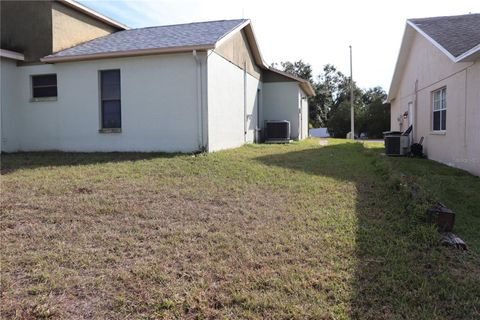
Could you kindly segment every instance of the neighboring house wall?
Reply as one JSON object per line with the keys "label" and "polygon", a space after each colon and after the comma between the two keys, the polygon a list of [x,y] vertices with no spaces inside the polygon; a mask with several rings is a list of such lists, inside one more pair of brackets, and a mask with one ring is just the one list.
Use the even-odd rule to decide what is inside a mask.
{"label": "neighboring house wall", "polygon": [[52,53],[98,37],[112,33],[119,30],[105,23],[92,18],[82,13],[57,2],[51,1],[0,1],[1,35],[1,48],[22,53],[25,55],[25,62],[37,62],[42,58]]}
{"label": "neighboring house wall", "polygon": [[[263,116],[264,120],[286,120],[290,121],[291,129],[291,139],[303,139],[300,135],[300,124],[299,120],[300,96],[301,91],[297,82],[263,82]],[[305,110],[308,110],[308,106],[305,102]],[[305,127],[309,126],[304,121]],[[303,118],[307,120],[308,116]]]}
{"label": "neighboring house wall", "polygon": [[250,48],[245,34],[243,30],[235,33],[228,39],[217,48],[215,50],[216,53],[223,57],[237,66],[243,69],[246,63],[247,72],[255,78],[260,79],[261,77],[261,69],[256,65]]}
{"label": "neighboring house wall", "polygon": [[[4,104],[2,99],[2,118],[8,118],[9,127],[2,126],[2,137],[9,137],[2,145],[2,151],[24,151],[47,150],[78,151],[142,151],[191,152],[199,150],[197,95],[196,63],[191,53],[185,54],[163,55],[53,64],[49,65],[22,66],[16,68],[17,78],[15,87],[10,93],[15,100]],[[99,70],[121,69],[121,105],[122,133],[100,133]],[[56,73],[58,86],[58,101],[30,102],[31,92],[30,75]],[[3,113],[5,107],[9,112]]]}
{"label": "neighboring house wall", "polygon": [[212,51],[208,58],[208,151],[214,151],[241,146],[245,143],[249,143],[254,141],[255,128],[257,124],[257,111],[258,103],[257,90],[262,88],[261,82],[256,78],[245,72],[239,67]]}
{"label": "neighboring house wall", "polygon": [[25,55],[25,61],[36,61],[52,52],[52,14],[50,1],[0,1],[1,39],[1,48],[22,53]]}
{"label": "neighboring house wall", "polygon": [[[409,125],[407,117],[401,124],[397,121],[408,109],[408,104],[412,102],[413,110],[410,115],[413,119],[414,130],[413,135],[414,142],[419,141],[420,137],[424,137],[424,151],[429,158],[453,166],[467,170],[476,174],[480,174],[480,149],[478,141],[480,140],[480,114],[479,110],[480,98],[480,71],[479,62],[453,63],[447,56],[434,46],[420,34],[416,34],[403,73],[396,97],[391,103],[391,130],[405,130]],[[446,86],[447,109],[446,128],[445,133],[432,132],[432,92]],[[417,86],[417,100],[415,104],[415,86]]]}
{"label": "neighboring house wall", "polygon": [[62,4],[57,2],[53,2],[52,7],[52,34],[53,36],[52,51],[56,52],[73,46],[90,40],[116,32],[119,30],[115,28],[75,10]]}

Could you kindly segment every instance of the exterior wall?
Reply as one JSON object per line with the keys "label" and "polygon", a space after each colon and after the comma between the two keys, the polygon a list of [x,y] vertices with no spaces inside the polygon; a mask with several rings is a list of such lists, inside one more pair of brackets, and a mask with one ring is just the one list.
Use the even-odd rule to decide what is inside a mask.
{"label": "exterior wall", "polygon": [[[429,158],[449,165],[467,170],[480,176],[480,129],[479,125],[480,117],[479,107],[480,101],[480,62],[454,63],[438,49],[422,36],[416,33],[396,97],[392,102],[391,111],[391,130],[405,130],[409,124],[405,120],[402,127],[397,120],[408,108],[408,103],[413,102],[413,121],[414,127],[413,138],[415,143],[424,136],[424,151]],[[447,108],[446,131],[442,133],[432,132],[432,92],[446,86],[447,94]],[[417,86],[416,105],[415,102],[415,84],[417,80]]]}
{"label": "exterior wall", "polygon": [[52,17],[51,13],[52,1],[0,1],[1,39],[1,48],[17,52],[23,53],[25,57],[25,62],[36,61],[52,52]]}
{"label": "exterior wall", "polygon": [[[301,91],[297,82],[265,82],[263,85],[263,116],[264,120],[286,120],[290,121],[291,129],[291,139],[303,139],[300,135],[299,109],[300,107],[300,91]],[[303,118],[308,119],[308,116]],[[308,107],[306,109],[308,113]],[[308,124],[306,126],[308,129]]]}
{"label": "exterior wall", "polygon": [[215,49],[215,52],[227,60],[231,62],[235,65],[243,69],[244,67],[244,63],[246,63],[247,71],[250,75],[258,79],[262,78],[261,77],[261,69],[256,65],[250,48],[245,34],[243,30],[236,33],[229,39]]}
{"label": "exterior wall", "polygon": [[[7,113],[2,115],[3,120],[8,117],[9,127],[2,126],[2,151],[26,151],[51,150],[91,152],[96,151],[141,151],[190,152],[199,150],[196,63],[191,54],[177,54],[65,63],[46,65],[22,66],[16,68],[17,78],[15,87],[11,92],[13,100],[4,105],[2,96],[2,112],[7,109]],[[121,103],[122,133],[100,133],[99,70],[121,69]],[[32,74],[57,73],[58,101],[30,102],[31,93],[30,80]]]}
{"label": "exterior wall", "polygon": [[86,41],[118,31],[117,29],[55,1],[0,1],[1,23],[1,48],[17,52],[23,53],[25,57],[25,62],[38,62],[39,59],[54,52],[67,48]]}
{"label": "exterior wall", "polygon": [[[260,81],[232,63],[228,61],[214,52],[208,57],[208,133],[209,151],[215,151],[230,148],[238,147],[246,143],[254,142],[255,129],[258,124],[257,109],[259,105],[257,90],[261,89],[262,85]],[[245,84],[245,75],[246,77],[246,87]]]}
{"label": "exterior wall", "polygon": [[[4,145],[7,140],[7,133],[16,130],[17,117],[19,115],[12,110],[15,105],[15,95],[17,87],[17,71],[16,60],[1,58],[0,73],[0,105],[1,109],[0,116],[0,138],[1,150],[4,150]],[[11,147],[15,150],[17,146],[13,140]]]}
{"label": "exterior wall", "polygon": [[53,53],[84,42],[116,32],[119,30],[115,28],[66,6],[55,1],[52,5],[52,29],[51,33],[53,34],[52,41],[53,39],[52,47]]}

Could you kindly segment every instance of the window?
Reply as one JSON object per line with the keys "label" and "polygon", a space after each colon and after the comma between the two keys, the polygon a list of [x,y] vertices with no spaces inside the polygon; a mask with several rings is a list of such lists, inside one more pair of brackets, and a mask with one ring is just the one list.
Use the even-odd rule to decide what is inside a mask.
{"label": "window", "polygon": [[446,114],[447,110],[446,101],[446,87],[441,89],[437,90],[432,93],[433,107],[433,131],[446,131]]}
{"label": "window", "polygon": [[57,98],[57,78],[56,74],[48,74],[46,75],[32,75],[31,79],[32,83],[32,99],[53,98]]}
{"label": "window", "polygon": [[121,103],[120,80],[120,70],[106,70],[100,72],[101,105],[102,129],[121,129]]}

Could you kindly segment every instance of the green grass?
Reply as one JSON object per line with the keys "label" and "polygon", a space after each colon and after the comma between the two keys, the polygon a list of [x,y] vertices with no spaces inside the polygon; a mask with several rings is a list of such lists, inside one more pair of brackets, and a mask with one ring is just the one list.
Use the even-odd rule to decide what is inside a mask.
{"label": "green grass", "polygon": [[[264,319],[471,319],[480,317],[480,239],[478,231],[480,208],[480,179],[460,171],[426,160],[384,157],[378,144],[360,144],[331,139],[328,146],[321,146],[317,139],[286,145],[250,145],[237,149],[199,156],[131,153],[93,154],[34,153],[2,155],[1,200],[1,318],[126,318],[145,319],[168,318],[206,319],[212,318]],[[434,227],[424,221],[424,210],[433,200],[440,200],[457,213],[456,232],[468,242],[471,250],[467,253],[438,245],[439,236]]]}

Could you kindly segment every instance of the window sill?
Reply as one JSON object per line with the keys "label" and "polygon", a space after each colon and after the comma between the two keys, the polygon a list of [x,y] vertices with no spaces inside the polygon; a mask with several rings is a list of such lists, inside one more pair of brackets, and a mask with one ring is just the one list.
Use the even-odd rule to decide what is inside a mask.
{"label": "window sill", "polygon": [[40,98],[30,98],[30,102],[42,102],[53,101],[57,101],[57,97],[40,97],[42,98],[38,97]]}
{"label": "window sill", "polygon": [[103,128],[105,129],[101,129],[100,128],[99,133],[120,133],[122,132],[121,128]]}
{"label": "window sill", "polygon": [[446,135],[446,131],[432,131],[431,130],[430,135]]}

